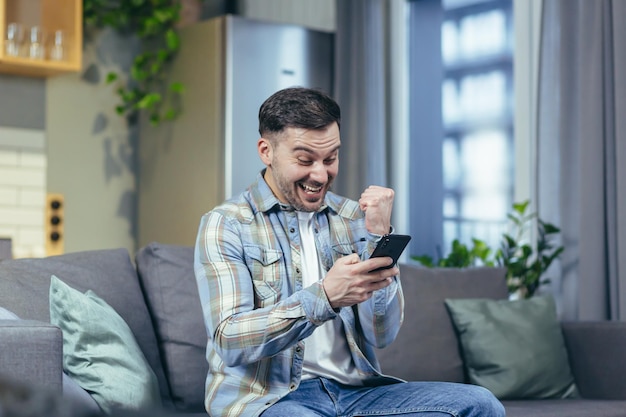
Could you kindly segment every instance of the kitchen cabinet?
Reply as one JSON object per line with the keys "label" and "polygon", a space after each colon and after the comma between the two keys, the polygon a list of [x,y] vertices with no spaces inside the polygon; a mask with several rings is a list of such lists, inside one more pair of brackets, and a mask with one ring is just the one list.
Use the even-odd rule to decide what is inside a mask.
{"label": "kitchen cabinet", "polygon": [[2,32],[0,39],[0,73],[5,73],[25,76],[44,77],[66,73],[80,71],[82,64],[82,43],[83,39],[82,8],[82,0],[0,0],[0,28]]}

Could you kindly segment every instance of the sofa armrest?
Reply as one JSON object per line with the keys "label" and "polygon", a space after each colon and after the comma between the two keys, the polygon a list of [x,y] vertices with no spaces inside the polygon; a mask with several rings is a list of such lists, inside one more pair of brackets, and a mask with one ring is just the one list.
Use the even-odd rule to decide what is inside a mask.
{"label": "sofa armrest", "polygon": [[626,360],[624,354],[626,350],[626,322],[563,322],[562,327],[571,367],[578,388],[582,397],[592,399],[607,399],[626,400]]}
{"label": "sofa armrest", "polygon": [[52,392],[62,393],[63,357],[63,342],[61,329],[49,323],[31,320],[0,320],[0,376],[5,379],[42,387]]}

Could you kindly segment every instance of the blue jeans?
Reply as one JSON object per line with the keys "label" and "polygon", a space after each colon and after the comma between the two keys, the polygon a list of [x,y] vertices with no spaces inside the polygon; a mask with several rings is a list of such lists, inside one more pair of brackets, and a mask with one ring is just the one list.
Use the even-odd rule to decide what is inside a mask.
{"label": "blue jeans", "polygon": [[464,417],[505,417],[504,408],[491,392],[479,386],[442,382],[408,382],[375,387],[356,387],[348,386],[323,378],[302,381],[299,387],[262,413],[260,417],[345,417],[368,416],[398,416],[441,417],[445,416]]}

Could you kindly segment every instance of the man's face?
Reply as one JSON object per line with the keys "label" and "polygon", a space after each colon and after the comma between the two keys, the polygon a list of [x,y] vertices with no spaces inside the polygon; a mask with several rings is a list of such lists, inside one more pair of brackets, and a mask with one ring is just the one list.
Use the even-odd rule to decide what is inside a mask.
{"label": "man's face", "polygon": [[336,123],[332,124],[321,130],[309,130],[301,128],[288,128],[276,138],[272,140],[264,138],[259,139],[258,146],[259,155],[267,168],[265,175],[265,179],[275,195],[281,202],[289,204],[299,211],[316,211],[322,206],[325,196],[338,172],[338,158],[340,143],[339,129]]}

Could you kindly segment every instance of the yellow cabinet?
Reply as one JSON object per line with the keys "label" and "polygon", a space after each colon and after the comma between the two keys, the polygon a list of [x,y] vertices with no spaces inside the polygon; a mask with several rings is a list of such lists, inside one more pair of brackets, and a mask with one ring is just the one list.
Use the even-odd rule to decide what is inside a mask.
{"label": "yellow cabinet", "polygon": [[7,73],[26,76],[43,77],[65,73],[80,71],[82,63],[82,0],[0,0],[0,28],[2,32],[0,39],[0,73]]}

